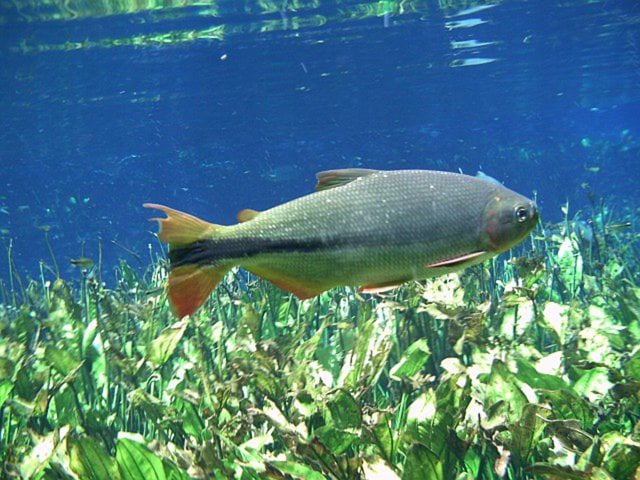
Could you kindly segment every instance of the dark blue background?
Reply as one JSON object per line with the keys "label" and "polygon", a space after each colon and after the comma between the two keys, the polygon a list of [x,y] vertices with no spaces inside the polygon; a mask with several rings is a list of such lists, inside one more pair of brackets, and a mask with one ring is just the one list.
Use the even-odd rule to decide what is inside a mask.
{"label": "dark blue background", "polygon": [[[82,255],[97,258],[97,238],[102,238],[107,270],[121,257],[138,262],[112,240],[148,259],[148,244],[158,250],[143,202],[163,203],[218,223],[234,223],[236,212],[245,207],[263,209],[312,191],[315,171],[352,166],[375,168],[432,168],[475,173],[481,169],[524,195],[537,195],[546,222],[561,221],[560,205],[569,200],[573,212],[588,205],[582,183],[624,210],[638,205],[640,110],[640,8],[635,1],[506,2],[477,13],[447,19],[456,11],[440,11],[436,1],[404,2],[406,14],[397,9],[385,18],[379,15],[379,3],[321,2],[319,8],[294,11],[264,11],[257,3],[227,1],[214,16],[203,7],[107,12],[81,11],[53,20],[54,10],[19,9],[7,1],[0,7],[0,230],[5,247],[12,239],[17,268],[35,275],[40,260],[51,263],[40,226],[50,226],[51,243],[63,272],[71,269],[67,259]],[[200,32],[214,26],[225,27],[225,39],[184,41],[186,31]],[[471,28],[446,28],[447,22],[477,18],[487,22]],[[496,43],[478,48],[454,49],[450,43],[471,40]],[[493,63],[455,68],[463,58],[495,58]],[[153,36],[172,31],[174,41],[162,43]],[[0,259],[0,278],[7,278],[5,254]],[[138,46],[125,44],[137,36]],[[601,167],[596,174],[586,167]]]}

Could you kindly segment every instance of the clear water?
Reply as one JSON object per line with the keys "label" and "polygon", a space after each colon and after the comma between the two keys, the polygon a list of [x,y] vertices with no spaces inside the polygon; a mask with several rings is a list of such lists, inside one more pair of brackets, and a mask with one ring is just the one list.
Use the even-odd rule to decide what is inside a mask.
{"label": "clear water", "polygon": [[[473,4],[430,0],[394,2],[325,1],[272,2],[246,1],[174,1],[154,2],[2,0],[0,10],[0,236],[6,248],[11,244],[17,268],[36,274],[40,260],[52,264],[42,231],[45,226],[62,272],[72,269],[68,260],[82,255],[96,259],[100,238],[107,272],[121,257],[142,268],[148,261],[149,244],[158,249],[143,201],[162,203],[219,223],[234,223],[236,211],[248,207],[261,210],[312,191],[315,171],[353,166],[387,169],[422,168],[488,173],[520,193],[537,196],[545,222],[562,221],[561,205],[568,201],[572,212],[588,206],[585,185],[621,210],[637,208],[640,142],[640,9],[638,1],[504,1],[465,12]],[[8,264],[3,251],[0,262],[0,278],[7,276]]]}

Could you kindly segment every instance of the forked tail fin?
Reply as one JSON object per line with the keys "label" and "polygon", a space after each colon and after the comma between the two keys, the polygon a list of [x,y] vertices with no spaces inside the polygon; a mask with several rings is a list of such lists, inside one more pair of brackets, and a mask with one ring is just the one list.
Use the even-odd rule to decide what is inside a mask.
{"label": "forked tail fin", "polygon": [[167,218],[154,218],[150,221],[157,221],[159,225],[158,237],[163,242],[168,244],[172,252],[180,252],[179,256],[180,260],[176,266],[173,260],[174,255],[170,255],[171,263],[169,277],[169,297],[170,303],[176,315],[180,318],[186,315],[191,315],[202,305],[231,266],[227,264],[206,263],[206,257],[201,254],[203,241],[219,235],[225,227],[209,223],[188,214],[157,204],[145,203],[143,207],[159,210],[166,214]]}

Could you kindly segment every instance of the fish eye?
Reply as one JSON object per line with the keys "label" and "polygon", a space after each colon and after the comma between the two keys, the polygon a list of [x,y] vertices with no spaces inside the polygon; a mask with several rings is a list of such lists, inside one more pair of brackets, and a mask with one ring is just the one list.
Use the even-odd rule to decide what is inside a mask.
{"label": "fish eye", "polygon": [[519,223],[522,223],[529,219],[529,213],[528,209],[524,206],[520,206],[516,208],[515,213],[516,218]]}

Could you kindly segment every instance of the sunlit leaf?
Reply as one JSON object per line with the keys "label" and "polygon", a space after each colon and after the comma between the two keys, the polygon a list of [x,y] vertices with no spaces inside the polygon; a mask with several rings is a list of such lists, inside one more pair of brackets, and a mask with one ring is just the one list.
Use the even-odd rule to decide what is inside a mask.
{"label": "sunlit leaf", "polygon": [[597,401],[607,394],[613,386],[608,377],[608,370],[603,367],[597,367],[587,371],[574,383],[573,390],[578,394],[586,397],[593,401]]}
{"label": "sunlit leaf", "polygon": [[426,339],[419,339],[408,347],[402,356],[399,362],[391,368],[389,375],[392,378],[396,380],[400,380],[404,378],[411,379],[421,370],[429,359],[430,355],[430,351]]}
{"label": "sunlit leaf", "polygon": [[322,474],[303,464],[292,461],[271,460],[269,464],[283,473],[289,475],[294,479],[307,480],[325,480],[325,478]]}
{"label": "sunlit leaf", "polygon": [[374,456],[372,457],[365,457],[363,460],[362,468],[364,476],[362,480],[400,480],[399,475],[393,470],[391,466],[380,457]]}
{"label": "sunlit leaf", "polygon": [[13,383],[9,380],[4,380],[0,381],[0,410],[6,401],[10,396],[13,388]]}
{"label": "sunlit leaf", "polygon": [[173,354],[179,343],[188,325],[188,319],[183,319],[164,329],[155,340],[154,339],[148,349],[147,356],[149,361],[159,366],[163,365]]}

